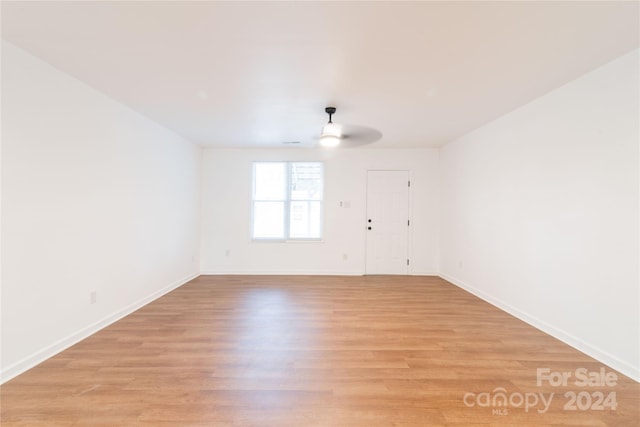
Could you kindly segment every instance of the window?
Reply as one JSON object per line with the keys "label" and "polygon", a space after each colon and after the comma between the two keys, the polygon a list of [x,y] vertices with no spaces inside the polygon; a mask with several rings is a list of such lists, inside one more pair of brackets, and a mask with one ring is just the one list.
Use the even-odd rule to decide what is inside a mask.
{"label": "window", "polygon": [[323,167],[322,162],[255,162],[253,166],[253,188],[252,239],[297,240],[308,240],[321,239],[322,233]]}

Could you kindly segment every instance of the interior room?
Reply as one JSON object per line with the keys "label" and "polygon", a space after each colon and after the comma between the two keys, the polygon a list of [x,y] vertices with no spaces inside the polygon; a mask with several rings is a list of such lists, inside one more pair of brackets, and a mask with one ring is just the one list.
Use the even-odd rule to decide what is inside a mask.
{"label": "interior room", "polygon": [[640,424],[640,3],[633,1],[511,2],[155,2],[5,1],[1,2],[1,254],[0,419],[3,426],[196,425],[244,426],[557,425],[631,426]]}

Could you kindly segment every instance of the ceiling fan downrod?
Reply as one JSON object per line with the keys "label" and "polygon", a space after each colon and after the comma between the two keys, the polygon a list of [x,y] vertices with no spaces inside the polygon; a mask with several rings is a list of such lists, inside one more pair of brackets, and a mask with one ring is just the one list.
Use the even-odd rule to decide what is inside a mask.
{"label": "ceiling fan downrod", "polygon": [[329,116],[329,122],[327,123],[332,123],[332,115],[335,114],[336,110],[336,108],[334,107],[327,107],[326,106],[325,111]]}

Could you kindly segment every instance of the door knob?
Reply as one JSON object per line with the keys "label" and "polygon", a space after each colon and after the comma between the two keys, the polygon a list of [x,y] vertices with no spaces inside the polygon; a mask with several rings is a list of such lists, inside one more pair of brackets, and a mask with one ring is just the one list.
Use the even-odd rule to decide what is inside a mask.
{"label": "door knob", "polygon": [[371,230],[373,228],[370,226],[369,225],[368,230]]}
{"label": "door knob", "polygon": [[373,221],[370,219],[368,219],[368,222],[370,223]]}

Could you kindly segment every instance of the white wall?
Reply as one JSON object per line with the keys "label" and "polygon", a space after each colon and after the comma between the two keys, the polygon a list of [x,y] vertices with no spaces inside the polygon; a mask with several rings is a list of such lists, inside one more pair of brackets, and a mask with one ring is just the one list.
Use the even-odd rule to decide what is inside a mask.
{"label": "white wall", "polygon": [[[10,44],[2,42],[2,345],[2,380],[5,381],[161,294],[198,274],[199,177],[200,149],[184,139]],[[97,303],[90,304],[90,291],[97,291]]]}
{"label": "white wall", "polygon": [[[412,274],[433,274],[437,272],[438,170],[438,150],[382,150],[352,149],[330,150],[286,149],[242,150],[206,149],[203,154],[201,271],[205,274],[232,273],[363,274],[365,263],[366,170],[409,170],[411,176],[412,218],[410,253]],[[325,161],[325,205],[324,242],[292,243],[252,242],[250,238],[251,192],[252,186],[252,161]],[[349,202],[350,208],[339,207],[339,201]],[[342,259],[347,253],[347,260]]]}
{"label": "white wall", "polygon": [[636,379],[640,379],[639,261],[638,90],[638,50],[620,58],[445,146],[441,151],[442,188],[441,253],[441,273],[446,278]]}

